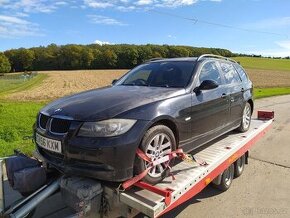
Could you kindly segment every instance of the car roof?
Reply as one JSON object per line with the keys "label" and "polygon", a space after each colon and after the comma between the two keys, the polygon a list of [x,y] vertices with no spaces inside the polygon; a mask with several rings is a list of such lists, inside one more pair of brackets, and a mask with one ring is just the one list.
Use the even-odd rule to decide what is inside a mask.
{"label": "car roof", "polygon": [[[154,58],[146,61],[144,61],[148,63],[149,62],[153,63],[164,62],[169,62],[186,61],[193,62],[198,61],[199,57],[179,57],[177,58]],[[204,58],[200,60],[210,60],[208,59],[216,60],[220,60],[224,61],[231,62],[234,64],[238,64],[237,62],[233,61],[230,59],[222,59],[215,57],[202,57]]]}
{"label": "car roof", "polygon": [[158,58],[149,60],[149,62],[162,62],[166,61],[167,62],[182,61],[196,61],[197,59],[197,57],[181,57],[179,58]]}

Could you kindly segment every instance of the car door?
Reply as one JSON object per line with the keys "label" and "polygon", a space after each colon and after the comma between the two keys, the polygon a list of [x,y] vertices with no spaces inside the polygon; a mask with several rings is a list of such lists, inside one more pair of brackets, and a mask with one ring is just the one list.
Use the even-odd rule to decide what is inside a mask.
{"label": "car door", "polygon": [[244,91],[245,91],[240,77],[233,64],[233,63],[226,61],[220,61],[220,65],[224,78],[226,85],[226,92],[229,93],[230,97],[230,116],[228,121],[228,125],[238,125],[241,119],[243,109],[244,105],[243,95]]}
{"label": "car door", "polygon": [[199,145],[213,138],[217,131],[223,127],[228,118],[229,114],[229,99],[228,101],[229,96],[225,93],[224,86],[224,82],[222,77],[218,66],[216,61],[211,60],[209,61],[205,61],[200,67],[194,82],[197,88],[204,80],[212,80],[216,82],[219,86],[216,88],[209,90],[202,90],[198,92],[192,92],[191,122],[192,146],[190,150]]}

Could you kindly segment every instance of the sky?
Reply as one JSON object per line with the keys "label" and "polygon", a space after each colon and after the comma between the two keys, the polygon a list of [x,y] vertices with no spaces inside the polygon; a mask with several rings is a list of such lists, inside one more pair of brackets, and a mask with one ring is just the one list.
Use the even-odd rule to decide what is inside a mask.
{"label": "sky", "polygon": [[250,54],[260,54],[264,56],[290,56],[290,0],[284,0],[151,0],[140,0],[134,1],[128,0],[6,0],[0,0],[0,51],[22,47],[27,48],[37,46],[44,46],[54,43],[58,45],[71,44],[117,44],[121,43],[136,44],[157,44],[184,45],[200,47],[215,47],[228,49],[234,52]]}

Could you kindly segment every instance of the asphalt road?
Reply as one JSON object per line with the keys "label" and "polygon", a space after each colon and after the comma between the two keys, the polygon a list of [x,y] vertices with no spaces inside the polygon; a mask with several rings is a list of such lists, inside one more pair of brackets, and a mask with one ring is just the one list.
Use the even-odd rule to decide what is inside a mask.
{"label": "asphalt road", "polygon": [[234,180],[231,187],[228,191],[222,193],[214,189],[209,186],[198,195],[166,216],[167,217],[178,217],[182,218],[197,217],[252,217],[290,217],[290,95],[263,99],[255,101],[255,114],[258,109],[275,110],[275,121],[272,128],[250,151],[249,163],[246,168],[242,176]]}
{"label": "asphalt road", "polygon": [[[249,166],[248,164],[242,176],[234,180],[230,189],[225,192],[220,192],[209,186],[199,194],[164,217],[178,217],[182,218],[193,217],[252,217],[290,217],[290,95],[263,99],[255,102],[255,117],[257,109],[270,110],[275,110],[275,121],[272,128],[250,151]],[[65,207],[58,194],[45,200],[37,209],[33,217],[37,218],[44,217],[48,218],[59,217],[64,217],[71,214],[71,210]]]}

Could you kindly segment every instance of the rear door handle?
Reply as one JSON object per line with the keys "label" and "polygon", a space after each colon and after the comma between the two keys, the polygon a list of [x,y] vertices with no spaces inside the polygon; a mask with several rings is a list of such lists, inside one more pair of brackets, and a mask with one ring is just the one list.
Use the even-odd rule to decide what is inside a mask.
{"label": "rear door handle", "polygon": [[244,92],[245,91],[244,88],[241,88],[241,92]]}
{"label": "rear door handle", "polygon": [[223,97],[223,99],[227,97],[227,94],[223,93],[221,96],[222,99]]}

